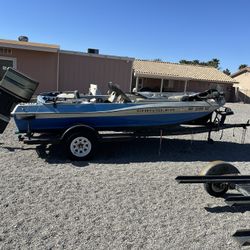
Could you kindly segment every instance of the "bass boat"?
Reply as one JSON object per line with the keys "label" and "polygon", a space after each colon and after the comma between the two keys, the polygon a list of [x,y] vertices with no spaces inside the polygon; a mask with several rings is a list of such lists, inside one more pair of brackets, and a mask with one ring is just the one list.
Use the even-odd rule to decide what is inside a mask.
{"label": "bass boat", "polygon": [[64,131],[71,127],[79,124],[83,124],[92,128],[98,131],[137,131],[141,129],[155,128],[159,128],[199,121],[205,122],[209,120],[213,112],[217,110],[225,104],[224,95],[216,90],[212,89],[201,93],[165,96],[161,95],[154,96],[146,93],[134,93],[126,94],[115,84],[109,83],[110,95],[105,98],[96,96],[81,96],[77,91],[69,93],[50,92],[39,95],[36,103],[28,103],[18,104],[12,112],[17,128],[20,133],[33,132],[41,133],[46,132]]}

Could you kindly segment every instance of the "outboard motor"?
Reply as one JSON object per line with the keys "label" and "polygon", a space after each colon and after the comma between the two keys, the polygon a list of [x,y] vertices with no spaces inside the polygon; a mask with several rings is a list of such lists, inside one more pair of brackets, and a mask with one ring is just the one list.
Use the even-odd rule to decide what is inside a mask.
{"label": "outboard motor", "polygon": [[11,112],[16,105],[21,102],[28,102],[31,98],[39,84],[38,82],[13,69],[14,68],[8,68],[3,78],[0,82],[0,135],[4,131],[8,124],[10,120],[10,116]]}

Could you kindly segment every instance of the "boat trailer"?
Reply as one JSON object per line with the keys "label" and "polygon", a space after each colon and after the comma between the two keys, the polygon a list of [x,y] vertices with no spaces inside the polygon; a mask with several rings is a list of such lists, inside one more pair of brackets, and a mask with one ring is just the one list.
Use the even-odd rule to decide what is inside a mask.
{"label": "boat trailer", "polygon": [[[250,175],[241,175],[239,170],[233,165],[229,163],[221,161],[214,161],[209,164],[201,171],[200,175],[194,176],[177,176],[176,181],[181,184],[203,184],[206,192],[210,195],[214,197],[221,197],[225,199],[225,203],[230,206],[250,206]],[[242,230],[238,230],[231,236],[242,246],[250,246],[250,229],[244,229]],[[228,196],[225,195],[228,190],[234,190],[238,191],[239,196],[232,195]]]}
{"label": "boat trailer", "polygon": [[[161,128],[161,127],[146,129],[142,129],[144,128],[134,130],[121,132],[111,131],[99,131],[99,130],[84,124],[79,124],[68,128],[67,130],[54,133],[33,133],[32,129],[28,129],[28,132],[24,134],[19,134],[18,139],[25,144],[33,145],[38,144],[48,145],[49,144],[59,144],[61,143],[66,145],[65,149],[69,154],[70,158],[77,160],[83,160],[88,159],[93,156],[96,150],[99,143],[110,141],[118,141],[129,140],[139,138],[143,138],[153,136],[159,137],[159,149],[158,151],[160,156],[163,136],[184,135],[192,135],[202,133],[208,133],[207,143],[212,143],[214,142],[211,136],[212,132],[222,131],[221,138],[222,138],[224,129],[237,128],[243,128],[241,143],[244,143],[247,127],[250,126],[249,119],[246,123],[232,124],[225,124],[224,122],[227,116],[233,114],[232,110],[228,108],[224,108],[215,111],[215,117],[205,124],[201,125],[187,124],[182,124],[165,127]],[[71,150],[69,150],[67,142],[71,135],[77,132],[77,133],[82,133],[91,134],[91,150],[88,155],[83,157],[79,157],[71,156]],[[30,119],[26,118],[28,122],[28,128],[30,128],[29,124],[29,120]]]}

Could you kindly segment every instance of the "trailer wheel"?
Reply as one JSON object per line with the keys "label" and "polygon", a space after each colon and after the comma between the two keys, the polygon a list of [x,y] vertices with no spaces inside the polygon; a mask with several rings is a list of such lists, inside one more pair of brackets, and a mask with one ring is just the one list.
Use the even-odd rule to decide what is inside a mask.
{"label": "trailer wheel", "polygon": [[[229,163],[221,161],[214,161],[210,163],[201,171],[200,175],[236,175],[240,174],[239,170],[236,167]],[[212,196],[217,197],[223,197],[228,190],[228,189],[233,188],[227,183],[205,183],[204,186],[206,192]]]}
{"label": "trailer wheel", "polygon": [[93,133],[83,132],[76,132],[76,133],[69,135],[66,139],[66,150],[68,153],[69,157],[73,160],[86,160],[91,158],[95,152],[97,143],[97,139],[95,135]]}

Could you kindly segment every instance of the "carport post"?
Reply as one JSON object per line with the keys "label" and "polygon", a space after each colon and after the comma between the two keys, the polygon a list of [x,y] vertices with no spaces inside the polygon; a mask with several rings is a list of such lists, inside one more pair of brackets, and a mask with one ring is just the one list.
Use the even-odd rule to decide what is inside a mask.
{"label": "carport post", "polygon": [[188,80],[185,80],[184,93],[186,93]]}
{"label": "carport post", "polygon": [[139,81],[139,77],[137,75],[136,80],[136,84],[135,89],[136,87],[136,92],[138,92],[138,87]]}
{"label": "carport post", "polygon": [[57,91],[59,91],[59,73],[60,67],[59,69],[60,65],[60,60],[59,62],[60,58],[60,54],[58,53],[60,53],[58,50],[57,57],[57,70],[56,74],[57,74],[56,78],[57,80],[56,81]]}
{"label": "carport post", "polygon": [[160,93],[162,93],[164,81],[164,79],[161,79]]}

